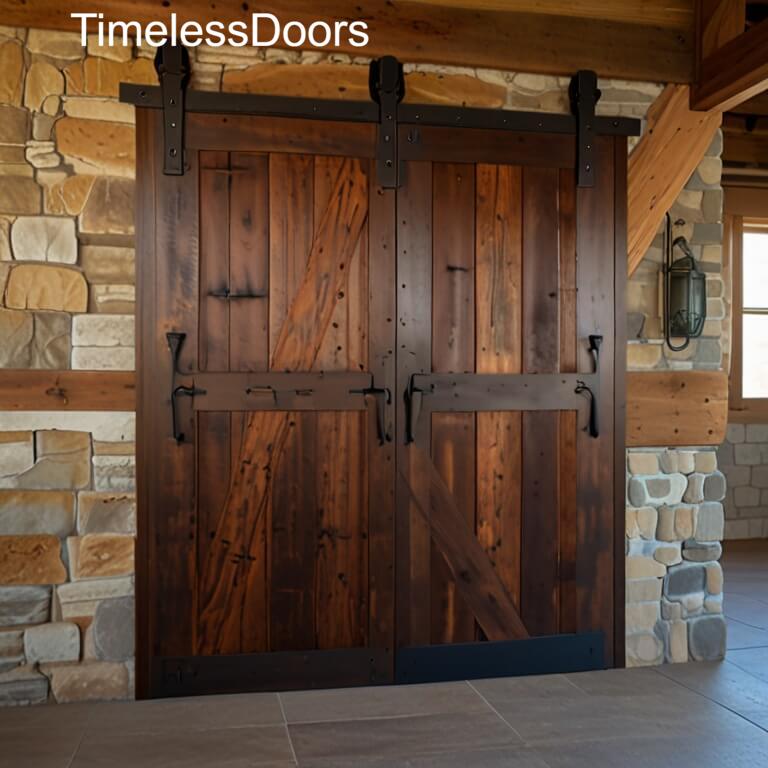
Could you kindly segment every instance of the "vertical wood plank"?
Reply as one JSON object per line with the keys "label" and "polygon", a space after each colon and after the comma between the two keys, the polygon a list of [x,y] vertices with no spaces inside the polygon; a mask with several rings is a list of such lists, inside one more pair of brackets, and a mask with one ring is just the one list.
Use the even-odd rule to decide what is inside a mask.
{"label": "vertical wood plank", "polygon": [[[267,155],[250,153],[232,153],[230,157],[231,179],[229,234],[229,285],[232,293],[260,293],[269,289],[269,159]],[[230,302],[229,369],[233,371],[263,371],[269,368],[269,301],[267,297],[239,299]],[[263,516],[255,523],[256,529],[253,536],[255,555],[246,572],[247,583],[240,635],[240,652],[244,653],[268,650],[267,549],[267,519]],[[246,414],[233,411],[230,415],[230,467],[234,464],[239,453]]]}
{"label": "vertical wood plank", "polygon": [[[289,414],[289,429],[282,454],[272,476],[270,518],[267,522],[269,613],[269,640],[271,650],[312,649],[315,644],[315,565],[318,523],[318,508],[315,445],[318,430],[316,413],[303,412]],[[270,353],[272,357],[290,306],[304,278],[314,230],[314,161],[312,156],[271,154],[269,173],[270,242],[269,247],[270,295],[269,307]]]}
{"label": "vertical wood plank", "polygon": [[136,560],[136,697],[142,700],[152,694],[151,674],[155,625],[154,607],[161,599],[153,575],[157,557],[155,546],[153,513],[157,476],[149,468],[156,466],[158,441],[154,432],[158,424],[167,424],[167,405],[155,391],[154,372],[156,346],[154,338],[156,302],[156,256],[155,227],[156,203],[156,164],[159,159],[158,140],[161,135],[161,117],[157,110],[137,108],[136,113],[136,136],[137,152],[136,175],[137,204],[136,209],[136,328],[137,391],[136,438],[137,523]]}
{"label": "vertical wood plank", "polygon": [[[230,239],[229,235],[231,179],[228,152],[200,152],[200,256],[199,315],[198,343],[200,369],[204,371],[229,371],[230,310],[228,302],[211,295],[229,289]],[[198,502],[198,573],[207,557],[209,537],[216,528],[226,498],[230,468],[230,414],[210,412],[197,414],[196,453],[196,471]],[[203,643],[197,650],[201,653],[219,652],[232,653],[241,652],[239,633],[225,636],[214,649],[202,635],[198,638]]]}
{"label": "vertical wood plank", "polygon": [[[559,494],[560,516],[559,530],[560,546],[560,611],[559,628],[561,633],[574,633],[577,625],[576,572],[577,509],[576,500],[576,444],[577,418],[576,411],[560,413],[559,438]],[[569,169],[561,169],[559,173],[560,298],[560,372],[577,372],[576,310],[577,306],[576,263],[576,188],[575,173]]]}
{"label": "vertical wood plank", "polygon": [[614,356],[612,361],[614,390],[613,395],[614,414],[613,429],[614,456],[613,475],[614,484],[613,505],[613,542],[612,549],[614,580],[613,648],[609,658],[613,666],[621,667],[625,666],[625,596],[626,582],[624,550],[625,546],[626,452],[626,371],[627,367],[626,290],[628,263],[626,256],[627,246],[627,165],[628,161],[627,142],[626,137],[614,137],[614,260],[615,268],[613,301],[608,303],[613,306],[614,324]]}
{"label": "vertical wood plank", "polygon": [[[405,184],[397,192],[397,384],[396,391],[397,413],[397,453],[398,471],[396,524],[397,646],[429,644],[431,635],[430,614],[423,606],[428,605],[430,596],[430,559],[431,547],[429,523],[420,515],[411,493],[417,497],[422,508],[429,510],[429,482],[411,465],[413,452],[406,447],[406,421],[405,404],[401,394],[406,391],[411,373],[429,373],[431,366],[432,227],[432,168],[430,163],[411,162],[404,169]],[[431,442],[429,419],[421,418],[418,425],[417,444],[424,453],[428,454]]]}
{"label": "vertical wood plank", "polygon": [[[394,190],[380,188],[376,183],[375,174],[371,174],[369,194],[369,325],[368,330],[369,364],[376,386],[390,389],[392,400],[387,409],[385,424],[392,435],[394,403],[398,400],[395,377],[396,311],[395,289],[396,285],[396,194]],[[369,565],[369,644],[373,647],[393,649],[395,632],[394,534],[395,482],[395,453],[394,442],[379,443],[374,427],[375,411],[371,404],[368,420],[369,523],[368,561]]]}
{"label": "vertical wood plank", "polygon": [[[520,373],[522,363],[522,174],[518,166],[477,165],[476,188],[477,205],[476,220],[476,318],[477,334],[476,369],[478,373]],[[521,446],[522,414],[518,412],[477,413],[477,536],[516,607],[520,608],[521,470]]]}
{"label": "vertical wood plank", "polygon": [[606,664],[613,663],[614,579],[614,443],[614,404],[613,399],[615,350],[614,341],[614,259],[615,237],[613,217],[605,212],[614,212],[614,165],[613,140],[609,137],[599,137],[596,148],[596,175],[594,188],[577,188],[577,254],[579,370],[590,370],[592,363],[586,343],[588,334],[603,333],[604,339],[600,352],[601,368],[599,410],[601,437],[596,440],[580,429],[577,435],[578,529],[577,558],[578,631],[605,631]]}
{"label": "vertical wood plank", "polygon": [[[179,402],[179,424],[187,439],[178,445],[171,434],[169,392],[172,376],[171,360],[165,334],[170,331],[186,333],[186,342],[181,351],[179,368],[186,373],[198,368],[198,352],[195,340],[198,336],[199,258],[199,174],[197,153],[189,153],[186,175],[179,177],[156,173],[155,273],[156,293],[154,326],[145,329],[146,351],[153,347],[149,359],[144,361],[151,383],[152,400],[161,404],[149,438],[154,443],[150,451],[151,466],[164,468],[151,499],[152,533],[151,571],[156,583],[156,594],[162,597],[154,603],[153,651],[159,656],[188,655],[194,653],[198,645],[196,572],[197,512],[195,469],[195,420],[189,402]],[[158,151],[162,153],[162,141],[158,142]]]}
{"label": "vertical wood plank", "polygon": [[[318,527],[315,578],[315,619],[318,648],[353,647],[365,644],[367,637],[367,466],[365,450],[367,420],[364,413],[318,412],[316,443],[318,499]],[[347,291],[338,297],[330,327],[321,346],[314,366],[315,370],[365,370],[367,366],[367,347],[365,340],[367,321],[367,227],[364,226],[352,260],[344,266],[348,273]],[[314,193],[315,221],[330,202],[330,194],[343,170],[342,159],[334,157],[318,156],[315,160]]]}
{"label": "vertical wood plank", "polygon": [[[523,459],[522,492],[523,496],[521,614],[530,635],[556,634],[558,625],[558,549],[559,526],[558,489],[558,440],[559,416],[557,412],[528,412],[523,413]],[[523,282],[523,372],[528,373],[556,373],[559,368],[559,295],[558,176],[557,169],[525,167],[523,171]]]}
{"label": "vertical wood plank", "polygon": [[[474,250],[475,187],[474,169],[472,165],[440,163],[433,166],[432,327],[432,369],[436,372],[471,372],[474,368],[475,337],[474,288],[475,265]],[[475,416],[471,413],[461,414],[434,414],[432,418],[432,456],[436,467],[454,496],[470,530],[475,531]],[[433,541],[431,545],[431,638],[434,643],[467,642],[475,638],[475,618],[457,590],[455,581],[442,554]]]}

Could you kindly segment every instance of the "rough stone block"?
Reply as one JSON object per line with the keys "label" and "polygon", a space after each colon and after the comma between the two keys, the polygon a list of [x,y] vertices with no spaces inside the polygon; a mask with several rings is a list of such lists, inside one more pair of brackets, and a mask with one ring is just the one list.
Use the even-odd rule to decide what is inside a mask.
{"label": "rough stone block", "polygon": [[26,659],[29,663],[63,661],[78,661],[80,654],[80,630],[76,624],[67,622],[54,622],[29,628],[24,632],[24,646]]}
{"label": "rough stone block", "polygon": [[705,477],[703,489],[704,497],[705,501],[720,501],[725,497],[726,491],[726,479],[722,472],[717,471]]}
{"label": "rough stone block", "polygon": [[[76,173],[97,174],[132,177],[135,172],[135,131],[132,125],[121,123],[84,119],[66,116],[57,121],[55,132],[57,147],[59,151],[73,167]],[[93,140],[98,135],[98,141]]]}
{"label": "rough stone block", "polygon": [[697,541],[705,542],[721,541],[724,537],[724,512],[722,504],[718,502],[707,502],[700,505],[696,517],[695,537]]}
{"label": "rough stone block", "polygon": [[768,425],[764,424],[750,424],[746,426],[746,441],[752,443],[768,443]]}
{"label": "rough stone block", "polygon": [[660,606],[658,601],[650,602],[627,603],[625,610],[625,615],[626,629],[628,633],[640,632],[644,630],[648,630],[652,631],[660,617]]}
{"label": "rough stone block", "polygon": [[734,490],[734,502],[737,507],[758,507],[760,504],[761,495],[760,488],[748,486],[736,487]]}
{"label": "rough stone block", "polygon": [[636,523],[639,534],[643,538],[649,540],[654,539],[657,526],[658,514],[657,510],[653,507],[643,507],[636,510]]}
{"label": "rough stone block", "polygon": [[668,661],[672,663],[684,663],[688,661],[688,636],[687,625],[685,621],[669,621],[668,638]]}
{"label": "rough stone block", "polygon": [[0,103],[15,106],[21,106],[21,96],[24,73],[23,48],[21,42],[17,40],[6,40],[0,47]]}
{"label": "rough stone block", "polygon": [[131,285],[91,285],[89,289],[89,312],[100,314],[135,314],[135,287]]}
{"label": "rough stone block", "polygon": [[43,533],[64,537],[72,533],[74,529],[75,519],[74,493],[68,491],[24,490],[0,490],[0,535],[13,535]]}
{"label": "rough stone block", "polygon": [[626,662],[628,667],[659,665],[663,660],[664,652],[664,646],[662,641],[657,635],[652,632],[642,632],[644,633],[631,634],[626,637]]}
{"label": "rough stone block", "polygon": [[113,100],[77,97],[79,96],[69,96],[64,99],[64,113],[69,117],[102,122],[131,124],[135,123],[133,106]]}
{"label": "rough stone block", "polygon": [[72,264],[77,263],[77,243],[74,220],[70,218],[47,216],[18,217],[11,228],[11,240],[14,256],[17,260],[32,261],[45,261]]}
{"label": "rough stone block", "polygon": [[695,453],[694,464],[695,471],[704,474],[714,473],[717,469],[717,454],[713,451],[703,451]]}
{"label": "rough stone block", "polygon": [[682,604],[679,602],[674,602],[670,601],[665,598],[661,598],[661,614],[663,619],[668,620],[677,620],[682,619],[683,611]]}
{"label": "rough stone block", "polygon": [[723,595],[715,596],[710,596],[705,597],[704,605],[705,612],[712,614],[723,614]]}
{"label": "rough stone block", "polygon": [[66,431],[45,430],[37,433],[36,444],[38,460],[30,470],[12,478],[0,479],[0,483],[6,487],[37,489],[74,489],[86,487],[90,482],[90,438],[87,433]]}
{"label": "rough stone block", "polygon": [[40,368],[59,369],[66,368],[69,356],[70,328],[69,316],[59,313],[35,313],[13,310],[0,309],[0,336],[3,340],[0,350],[0,367],[9,368]]}
{"label": "rough stone block", "polygon": [[51,587],[45,586],[12,586],[8,587],[0,586],[0,626],[15,626],[31,624],[37,624],[48,621],[50,617],[51,597]]}
{"label": "rough stone block", "polygon": [[135,440],[135,413],[108,411],[0,411],[0,430],[9,431],[34,430],[65,430],[91,433],[94,441],[109,442],[131,442]]}
{"label": "rough stone block", "polygon": [[[734,489],[741,486],[749,486],[751,483],[751,476],[754,468],[747,466],[732,466],[726,468],[724,471],[726,475],[728,488]],[[766,481],[768,481],[768,474],[766,474]]]}
{"label": "rough stone block", "polygon": [[626,510],[625,522],[626,526],[626,537],[630,539],[639,537],[639,530],[637,524],[637,510],[632,507],[627,507]]}
{"label": "rough stone block", "polygon": [[67,539],[70,567],[73,579],[102,578],[127,575],[134,572],[134,536],[102,534],[87,534],[81,537],[71,537]]}
{"label": "rough stone block", "polygon": [[157,76],[151,59],[138,58],[128,61],[116,61],[98,57],[89,56],[84,62],[83,71],[83,78],[86,94],[90,96],[97,96],[111,98],[117,98],[119,94],[119,86],[121,82],[141,84],[156,84]]}
{"label": "rough stone block", "polygon": [[96,609],[93,622],[93,639],[95,652],[99,659],[109,661],[124,661],[132,657],[135,651],[134,634],[134,597],[129,597],[102,601]]}
{"label": "rough stone block", "polygon": [[635,507],[641,507],[646,505],[650,502],[645,484],[639,477],[633,477],[629,479],[628,494],[629,503]]}
{"label": "rough stone block", "polygon": [[747,443],[734,444],[734,449],[735,463],[739,465],[756,466],[762,464],[762,454],[760,445]]}
{"label": "rough stone block", "polygon": [[663,544],[656,547],[654,551],[654,559],[663,564],[669,566],[674,565],[681,562],[682,557],[680,544]]}
{"label": "rough stone block", "polygon": [[27,38],[27,48],[32,53],[42,54],[56,59],[67,60],[77,60],[83,57],[84,53],[79,33],[36,29],[30,29]]}
{"label": "rough stone block", "polygon": [[663,577],[666,573],[666,567],[649,556],[639,555],[631,555],[626,558],[626,579],[637,579],[655,577]]}
{"label": "rough stone block", "polygon": [[705,597],[704,591],[695,593],[683,596],[681,600],[683,607],[683,614],[684,618],[687,618],[701,614]]}
{"label": "rough stone block", "polygon": [[728,424],[726,432],[726,437],[727,441],[733,444],[738,443],[744,443],[746,436],[745,424]]}
{"label": "rough stone block", "polygon": [[629,343],[627,346],[627,365],[629,370],[648,370],[658,367],[662,356],[662,350],[661,346],[657,344],[641,343]]}
{"label": "rough stone block", "polygon": [[[24,215],[40,213],[42,196],[41,189],[33,178],[21,175],[15,176],[4,176],[0,189],[0,208],[4,213]],[[2,119],[2,110],[0,106],[0,122]]]}
{"label": "rough stone block", "polygon": [[705,562],[718,560],[722,554],[722,545],[718,542],[701,543],[690,539],[684,542],[683,549],[683,556],[686,560],[698,562]]}
{"label": "rough stone block", "polygon": [[659,462],[657,454],[652,452],[635,452],[633,451],[628,453],[628,468],[631,473],[637,475],[656,475],[659,471]]}
{"label": "rough stone block", "polygon": [[128,673],[124,664],[118,663],[95,661],[76,664],[57,663],[40,665],[41,672],[48,677],[53,695],[57,703],[65,703],[81,701],[101,701],[126,699],[128,695]]}
{"label": "rough stone block", "polygon": [[682,499],[686,502],[695,504],[704,501],[704,484],[705,476],[699,473],[694,473],[689,476],[686,490]]}
{"label": "rough stone block", "polygon": [[29,585],[60,584],[66,580],[67,574],[61,558],[61,545],[58,537],[46,535],[28,535],[24,536],[0,536],[0,585]]}
{"label": "rough stone block", "polygon": [[714,661],[724,659],[726,647],[726,624],[723,616],[709,615],[688,622],[688,634],[690,654],[695,661]]}
{"label": "rough stone block", "polygon": [[71,367],[75,370],[135,370],[135,347],[74,347],[72,351],[72,360]]}
{"label": "rough stone block", "polygon": [[72,335],[73,346],[98,347],[134,347],[135,318],[130,315],[80,315],[73,318]]}
{"label": "rough stone block", "polygon": [[30,666],[20,666],[4,672],[0,673],[0,705],[27,705],[40,704],[46,701],[48,697],[48,679]]}
{"label": "rough stone block", "polygon": [[29,432],[0,432],[0,477],[12,476],[25,471],[34,465],[34,449],[33,434]]}
{"label": "rough stone block", "polygon": [[136,527],[136,502],[135,495],[130,493],[117,494],[109,492],[101,492],[83,491],[78,494],[78,530],[79,534],[96,533],[111,533],[134,534]]}
{"label": "rough stone block", "polygon": [[751,484],[757,488],[768,488],[768,466],[754,466],[751,471]]}
{"label": "rough stone block", "polygon": [[664,595],[673,600],[682,598],[692,593],[702,592],[705,588],[706,576],[706,569],[704,565],[684,563],[670,568],[664,582]]}
{"label": "rough stone block", "polygon": [[93,457],[94,479],[94,489],[101,491],[112,491],[133,492],[135,488],[135,458],[131,456],[109,456],[103,455]]}
{"label": "rough stone block", "polygon": [[86,245],[81,247],[81,265],[90,284],[123,284],[132,285],[135,281],[135,253],[133,248],[96,245]]}
{"label": "rough stone block", "polygon": [[88,304],[88,287],[81,273],[74,269],[49,265],[21,264],[12,269],[9,276],[6,291],[5,305],[12,309],[36,309],[73,312],[86,312]]}
{"label": "rough stone block", "polygon": [[[24,145],[29,137],[29,131],[30,125],[29,112],[25,109],[9,106],[0,106],[0,143],[4,144],[19,145]],[[14,213],[4,208],[2,210],[4,214]],[[6,184],[6,178],[2,183]]]}
{"label": "rough stone block", "polygon": [[706,566],[706,586],[708,594],[717,595],[722,594],[723,584],[723,573],[722,568],[719,563],[711,563]]}
{"label": "rough stone block", "polygon": [[661,598],[662,582],[661,578],[647,578],[643,579],[629,579],[626,583],[626,603],[634,603],[652,601],[658,602]]}
{"label": "rough stone block", "polygon": [[99,177],[95,182],[79,220],[81,233],[131,235],[134,231],[134,184],[132,180],[119,178]]}

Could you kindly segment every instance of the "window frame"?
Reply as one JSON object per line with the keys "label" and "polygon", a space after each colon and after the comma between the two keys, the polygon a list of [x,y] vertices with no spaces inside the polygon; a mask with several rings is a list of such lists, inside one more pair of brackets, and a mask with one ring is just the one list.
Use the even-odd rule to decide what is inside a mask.
{"label": "window frame", "polygon": [[726,189],[725,200],[724,252],[727,256],[727,266],[730,271],[732,296],[731,301],[731,345],[729,383],[729,422],[740,423],[768,423],[768,398],[744,398],[743,393],[743,318],[745,314],[743,303],[743,235],[753,232],[768,234],[768,189],[747,190],[743,188]]}

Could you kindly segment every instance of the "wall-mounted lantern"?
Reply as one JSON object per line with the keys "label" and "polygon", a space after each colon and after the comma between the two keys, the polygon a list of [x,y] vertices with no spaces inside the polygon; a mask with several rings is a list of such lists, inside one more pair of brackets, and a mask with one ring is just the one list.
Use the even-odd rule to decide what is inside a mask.
{"label": "wall-mounted lantern", "polygon": [[[672,221],[667,213],[664,242],[665,262],[663,270],[664,326],[666,343],[672,351],[681,351],[688,347],[691,339],[701,335],[706,318],[706,274],[700,270],[686,238],[682,236],[672,239]],[[674,260],[675,247],[684,254],[681,258]],[[672,337],[685,339],[681,345],[675,345],[672,341]],[[683,220],[677,220],[675,225],[683,224]]]}

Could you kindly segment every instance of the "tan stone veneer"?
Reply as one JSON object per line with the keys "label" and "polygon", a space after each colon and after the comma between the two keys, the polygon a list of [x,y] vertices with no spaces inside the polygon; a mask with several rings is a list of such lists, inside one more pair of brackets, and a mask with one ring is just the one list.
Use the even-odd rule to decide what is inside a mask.
{"label": "tan stone veneer", "polygon": [[[119,82],[155,83],[151,49],[101,47],[91,38],[85,52],[75,34],[0,27],[0,339],[0,367],[130,369],[134,358],[132,316],[134,311],[133,170],[133,108],[117,103]],[[0,550],[20,566],[0,572],[0,704],[131,697],[133,672],[133,536],[135,529],[133,418],[130,414],[64,413],[0,413],[0,543]],[[722,576],[714,560],[705,566],[706,586],[679,599],[680,617],[662,615],[664,581],[685,563],[686,541],[693,540],[702,502],[678,503],[673,514],[653,503],[629,510],[628,592],[632,594],[630,663],[682,658],[689,625],[702,618],[722,589]],[[192,51],[192,88],[244,91],[317,83],[321,95],[366,98],[367,59],[297,51],[197,48]],[[409,98],[499,108],[567,112],[568,77],[406,64]],[[636,367],[695,367],[717,357],[709,343],[725,333],[721,319],[708,324],[706,340],[686,359],[673,359],[661,349],[653,282],[659,259],[656,245],[629,286],[630,317],[643,316],[644,334],[629,354]],[[692,241],[712,275],[713,299],[720,299],[718,210],[719,148],[714,145],[679,201]],[[600,113],[642,117],[661,89],[661,84],[601,80]],[[651,458],[639,468],[630,455],[632,476],[656,476]],[[678,470],[688,488],[688,459],[679,454]],[[648,492],[661,493],[664,482],[645,483]],[[670,492],[680,492],[683,481],[670,479]],[[699,474],[715,472],[696,465]]]}

